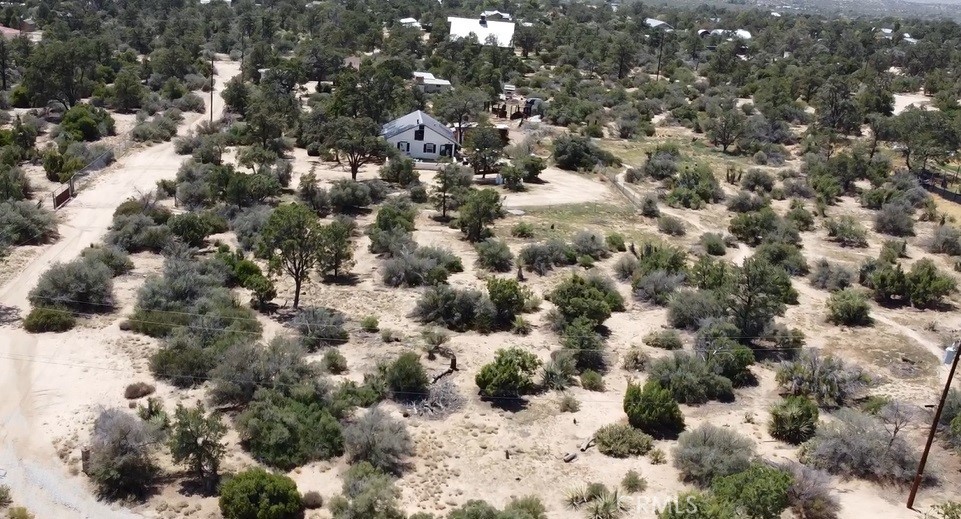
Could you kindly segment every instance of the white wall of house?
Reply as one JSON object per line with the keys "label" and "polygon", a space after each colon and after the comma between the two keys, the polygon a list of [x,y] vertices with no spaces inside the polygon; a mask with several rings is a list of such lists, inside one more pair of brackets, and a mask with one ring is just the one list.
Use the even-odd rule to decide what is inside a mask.
{"label": "white wall of house", "polygon": [[453,146],[451,141],[426,127],[422,131],[415,127],[402,132],[387,139],[390,144],[404,154],[418,160],[437,160],[443,156],[451,156]]}

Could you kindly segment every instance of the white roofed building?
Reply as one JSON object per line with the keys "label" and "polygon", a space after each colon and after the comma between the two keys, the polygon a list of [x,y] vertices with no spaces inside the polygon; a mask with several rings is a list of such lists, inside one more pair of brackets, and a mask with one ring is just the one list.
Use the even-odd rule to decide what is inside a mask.
{"label": "white roofed building", "polygon": [[409,18],[403,18],[398,21],[400,25],[410,28],[414,28],[419,30],[423,28],[420,23],[416,18],[407,17]]}
{"label": "white roofed building", "polygon": [[413,74],[415,84],[419,89],[425,93],[437,93],[446,91],[451,88],[451,82],[444,79],[436,78],[431,72],[421,72],[415,71]]}
{"label": "white roofed building", "polygon": [[458,146],[453,131],[429,115],[421,111],[417,110],[390,122],[384,125],[381,134],[383,138],[402,153],[415,159],[433,161],[443,157],[452,157],[456,151]]}
{"label": "white roofed building", "polygon": [[488,40],[492,39],[496,47],[509,48],[513,46],[513,36],[516,24],[510,22],[492,21],[483,16],[476,18],[447,17],[450,27],[450,40],[456,40],[475,36],[480,44],[484,45],[488,44]]}

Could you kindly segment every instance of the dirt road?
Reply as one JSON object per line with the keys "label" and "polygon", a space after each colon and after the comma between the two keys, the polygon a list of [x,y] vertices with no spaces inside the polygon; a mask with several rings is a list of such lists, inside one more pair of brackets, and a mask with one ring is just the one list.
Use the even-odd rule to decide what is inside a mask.
{"label": "dirt road", "polygon": [[[70,430],[69,422],[81,420],[103,402],[111,402],[126,382],[118,375],[131,369],[129,360],[111,354],[101,330],[86,330],[68,343],[55,334],[29,335],[13,323],[0,327],[0,483],[10,487],[15,501],[40,517],[108,519],[124,519],[144,516],[109,506],[96,500],[82,480],[70,476],[54,450],[53,441]],[[0,289],[0,303],[5,315],[28,310],[27,296],[41,273],[54,263],[68,261],[78,256],[84,248],[101,240],[108,229],[116,206],[129,197],[152,191],[160,179],[173,178],[186,157],[176,155],[172,142],[168,142],[132,152],[95,178],[61,211],[60,240],[51,245]],[[197,114],[180,133],[209,118],[210,111],[219,116],[225,106],[219,93],[227,81],[239,73],[239,63],[222,61],[216,64],[216,85],[213,104],[204,115]]]}

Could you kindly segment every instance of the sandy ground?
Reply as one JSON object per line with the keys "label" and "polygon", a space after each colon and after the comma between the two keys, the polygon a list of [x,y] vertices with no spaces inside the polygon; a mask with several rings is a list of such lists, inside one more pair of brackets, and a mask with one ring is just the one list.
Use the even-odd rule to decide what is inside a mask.
{"label": "sandy ground", "polygon": [[[116,348],[122,339],[117,322],[105,327],[83,328],[66,340],[61,336],[50,334],[28,335],[15,325],[6,324],[0,337],[0,414],[3,418],[0,452],[0,482],[11,487],[15,500],[40,517],[126,518],[137,516],[127,511],[116,510],[95,500],[79,479],[67,477],[66,467],[57,462],[52,442],[68,435],[73,424],[89,415],[103,402],[115,403],[116,397],[130,381],[125,376],[135,370],[130,356],[116,354]],[[27,294],[38,278],[52,263],[72,260],[86,247],[101,240],[110,225],[114,208],[128,197],[151,191],[159,179],[172,178],[186,157],[176,155],[169,141],[131,153],[94,177],[68,206],[59,211],[61,240],[43,248],[38,256],[0,288],[0,301],[6,314],[27,310]],[[239,72],[239,64],[232,62],[217,62],[218,89]],[[222,97],[215,95],[214,106],[207,108],[218,115],[223,109]],[[197,114],[187,127],[208,118]]]}
{"label": "sandy ground", "polygon": [[918,108],[929,109],[935,109],[929,105],[932,103],[932,98],[920,92],[910,94],[894,94],[894,103],[893,114],[898,115],[910,106],[914,106]]}

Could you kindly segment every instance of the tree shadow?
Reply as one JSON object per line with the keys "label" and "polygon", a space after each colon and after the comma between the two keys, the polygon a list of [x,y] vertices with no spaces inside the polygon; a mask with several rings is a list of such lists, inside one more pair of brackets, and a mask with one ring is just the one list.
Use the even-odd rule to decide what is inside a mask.
{"label": "tree shadow", "polygon": [[506,397],[508,396],[491,397],[481,396],[481,400],[490,404],[491,406],[508,412],[515,413],[525,410],[529,407],[529,403],[525,398],[519,397]]}
{"label": "tree shadow", "polygon": [[199,481],[191,477],[188,477],[180,482],[178,492],[185,497],[192,497],[196,496],[203,497],[213,497],[218,495],[216,482],[213,484],[208,484],[202,481]]}
{"label": "tree shadow", "polygon": [[337,276],[328,276],[324,277],[324,282],[332,285],[341,286],[353,286],[359,283],[360,279],[357,275],[353,273],[345,274]]}

